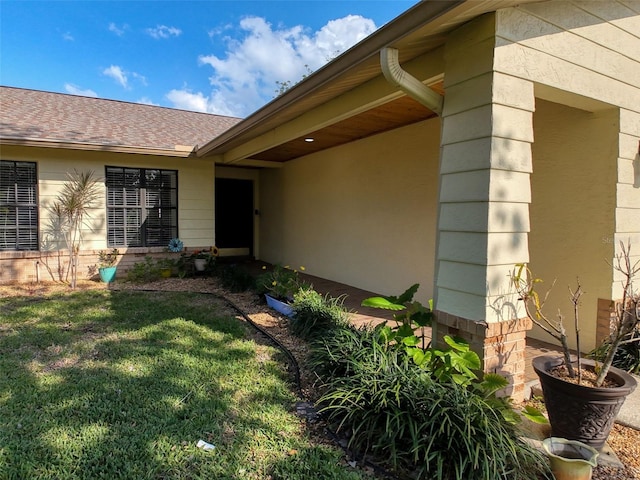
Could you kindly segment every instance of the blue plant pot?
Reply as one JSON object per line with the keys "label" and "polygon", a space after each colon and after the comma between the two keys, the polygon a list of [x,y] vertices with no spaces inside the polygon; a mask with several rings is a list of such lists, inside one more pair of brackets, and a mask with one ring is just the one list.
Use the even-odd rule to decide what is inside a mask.
{"label": "blue plant pot", "polygon": [[292,317],[294,313],[292,307],[287,303],[281,301],[272,297],[267,294],[265,294],[267,305],[275,310],[280,313],[288,317]]}
{"label": "blue plant pot", "polygon": [[99,273],[101,280],[105,283],[112,283],[115,279],[117,266],[113,266],[111,267],[100,267],[99,269]]}

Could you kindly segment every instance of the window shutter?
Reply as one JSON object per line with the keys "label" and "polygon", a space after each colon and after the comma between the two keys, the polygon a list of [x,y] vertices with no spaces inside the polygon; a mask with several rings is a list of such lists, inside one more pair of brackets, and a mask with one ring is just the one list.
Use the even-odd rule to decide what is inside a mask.
{"label": "window shutter", "polygon": [[166,246],[171,238],[177,237],[177,172],[169,170],[124,168],[120,167],[106,167],[107,190],[108,246]]}
{"label": "window shutter", "polygon": [[4,160],[0,162],[0,250],[38,250],[38,221],[37,178],[36,163],[30,162],[18,162]]}

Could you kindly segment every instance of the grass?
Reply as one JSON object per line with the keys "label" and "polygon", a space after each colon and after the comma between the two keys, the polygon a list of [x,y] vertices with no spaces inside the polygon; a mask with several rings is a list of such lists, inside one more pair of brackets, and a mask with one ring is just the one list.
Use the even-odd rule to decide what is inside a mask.
{"label": "grass", "polygon": [[[340,451],[313,443],[305,431],[304,422],[293,414],[294,393],[278,350],[255,342],[250,329],[213,297],[189,293],[167,292],[161,293],[94,290],[38,298],[26,296],[0,299],[0,479],[83,479],[87,478],[132,479],[310,479],[303,465],[313,465],[315,478],[357,480],[365,477],[341,464]],[[211,453],[195,447],[200,438],[217,446]]]}

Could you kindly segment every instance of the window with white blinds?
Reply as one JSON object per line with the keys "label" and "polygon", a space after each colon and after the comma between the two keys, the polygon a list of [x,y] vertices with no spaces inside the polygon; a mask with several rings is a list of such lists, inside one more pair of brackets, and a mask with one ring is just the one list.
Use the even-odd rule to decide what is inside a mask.
{"label": "window with white blinds", "polygon": [[171,238],[178,237],[177,171],[156,169],[144,169],[124,167],[106,167],[107,205],[107,241],[109,247],[167,246]]}
{"label": "window with white blinds", "polygon": [[38,216],[37,193],[37,180],[36,163],[4,160],[0,160],[0,250],[38,250]]}

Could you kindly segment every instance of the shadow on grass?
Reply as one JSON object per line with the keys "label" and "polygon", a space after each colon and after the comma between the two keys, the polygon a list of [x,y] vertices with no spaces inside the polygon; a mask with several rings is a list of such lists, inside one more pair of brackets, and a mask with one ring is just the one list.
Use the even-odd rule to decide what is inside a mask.
{"label": "shadow on grass", "polygon": [[[28,298],[1,300],[0,341],[0,479],[39,478],[263,478],[284,453],[299,446],[301,431],[300,421],[288,411],[294,400],[283,365],[273,359],[278,353],[270,347],[245,340],[248,327],[234,318],[217,299],[196,294],[93,291],[35,301]],[[217,446],[213,452],[206,452],[195,447],[200,438]]]}

